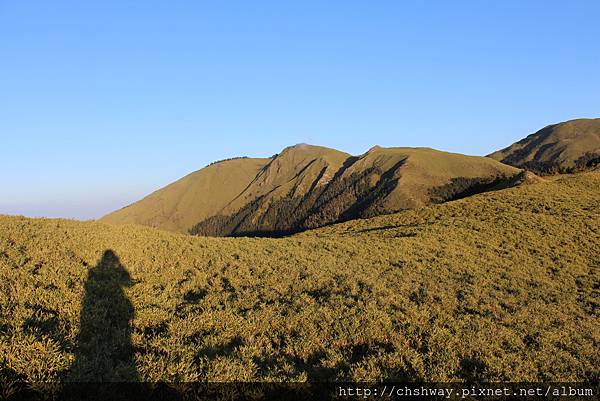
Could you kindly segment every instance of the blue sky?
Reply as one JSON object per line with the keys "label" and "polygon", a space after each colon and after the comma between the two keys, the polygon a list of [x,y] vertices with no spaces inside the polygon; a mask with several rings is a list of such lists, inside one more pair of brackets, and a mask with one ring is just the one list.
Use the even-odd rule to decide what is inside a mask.
{"label": "blue sky", "polygon": [[270,156],[288,145],[303,142],[333,147],[358,155],[372,146],[425,146],[461,153],[483,155],[505,146],[550,123],[580,117],[598,117],[600,109],[600,1],[580,1],[244,1],[234,2],[174,1],[48,1],[0,0],[0,213],[89,219],[99,217],[215,160],[239,155]]}

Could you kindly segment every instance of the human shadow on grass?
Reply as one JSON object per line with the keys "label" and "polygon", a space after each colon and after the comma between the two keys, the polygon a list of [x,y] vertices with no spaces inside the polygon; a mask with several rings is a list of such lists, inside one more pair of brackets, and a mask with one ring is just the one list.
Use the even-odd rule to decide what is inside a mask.
{"label": "human shadow on grass", "polygon": [[117,255],[111,250],[106,250],[97,265],[89,270],[84,287],[84,295],[81,306],[80,327],[75,352],[75,360],[70,369],[68,392],[70,396],[83,392],[98,396],[102,393],[111,392],[126,393],[135,387],[131,383],[139,382],[139,376],[136,368],[131,337],[131,322],[134,316],[134,307],[125,294],[123,288],[131,286],[131,277],[120,261]]}

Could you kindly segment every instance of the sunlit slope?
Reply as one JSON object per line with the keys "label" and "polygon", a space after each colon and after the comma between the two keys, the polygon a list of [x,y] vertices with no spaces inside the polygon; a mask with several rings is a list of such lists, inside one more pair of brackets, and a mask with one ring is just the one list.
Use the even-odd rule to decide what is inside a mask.
{"label": "sunlit slope", "polygon": [[497,178],[507,178],[518,174],[521,170],[481,157],[440,151],[429,148],[387,148],[375,147],[360,158],[343,176],[349,176],[358,171],[362,171],[375,167],[384,172],[389,181],[397,180],[397,184],[382,202],[383,207],[389,211],[394,211],[412,207],[417,207],[432,203],[432,198],[435,189],[450,184],[457,179],[478,179],[492,181]]}
{"label": "sunlit slope", "polygon": [[577,119],[548,126],[506,148],[491,154],[490,157],[507,164],[532,170],[539,173],[546,173],[569,172],[588,169],[600,163],[600,119]]}
{"label": "sunlit slope", "polygon": [[167,230],[185,232],[195,223],[219,212],[233,199],[243,191],[270,159],[263,159],[241,158],[216,163],[193,173],[153,193],[141,200],[124,208],[111,213],[100,220],[108,223],[129,224],[140,224]]}
{"label": "sunlit slope", "polygon": [[112,213],[102,218],[102,222],[121,224],[140,224],[172,231],[186,232],[197,223],[213,216],[237,212],[241,208],[259,198],[266,200],[279,199],[290,192],[301,196],[315,188],[328,182],[350,155],[333,149],[303,144],[299,144],[285,149],[279,154],[267,159],[240,158],[216,163],[189,175],[174,183],[125,208]]}
{"label": "sunlit slope", "polygon": [[[473,192],[480,192],[509,181],[519,174],[520,170],[488,158],[449,153],[426,148],[388,148],[374,147],[363,155],[327,164],[319,159],[313,160],[299,176],[298,180],[277,186],[276,190],[263,196],[250,196],[244,206],[228,210],[202,221],[190,231],[195,234],[216,236],[243,235],[270,235],[287,234],[342,221],[385,214],[445,201]],[[264,172],[268,180],[279,175],[271,167]],[[295,154],[299,150],[293,149],[281,154]],[[298,191],[298,181],[307,183]],[[260,189],[263,185],[260,180],[256,185]],[[309,181],[303,178],[308,172]]]}
{"label": "sunlit slope", "polygon": [[[79,357],[77,343],[86,277],[107,250],[112,250],[132,278],[122,292],[134,308],[129,348],[133,354],[132,366],[122,366],[123,360],[105,361],[107,366],[121,366],[104,373],[112,380],[128,380],[133,369],[140,381],[357,380],[396,380],[597,381],[600,377],[600,323],[598,293],[600,279],[600,173],[590,172],[483,194],[439,205],[335,225],[281,239],[192,237],[141,227],[0,216],[0,381],[39,381],[72,379],[72,365]],[[91,366],[84,379],[97,380],[101,373]]]}

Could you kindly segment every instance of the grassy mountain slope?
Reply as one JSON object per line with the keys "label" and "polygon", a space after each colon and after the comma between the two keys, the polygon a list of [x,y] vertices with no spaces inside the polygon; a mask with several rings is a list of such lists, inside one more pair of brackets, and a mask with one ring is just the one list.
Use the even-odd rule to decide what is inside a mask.
{"label": "grassy mountain slope", "polygon": [[389,210],[398,210],[417,206],[421,206],[431,203],[431,190],[446,185],[456,178],[475,179],[479,178],[492,180],[499,177],[511,177],[518,173],[518,170],[502,164],[493,162],[486,158],[439,151],[428,148],[388,148],[374,147],[345,172],[343,176],[349,176],[357,170],[364,170],[374,166],[387,173],[391,173],[391,178],[399,183],[383,202],[383,206]]}
{"label": "grassy mountain slope", "polygon": [[577,119],[548,126],[506,148],[491,154],[490,157],[510,165],[529,169],[538,173],[563,173],[584,170],[600,163],[600,119]]}
{"label": "grassy mountain slope", "polygon": [[329,148],[305,144],[300,144],[283,149],[281,153],[275,156],[256,176],[240,196],[235,199],[223,209],[222,214],[235,212],[249,203],[259,198],[273,200],[277,200],[289,194],[301,197],[313,189],[326,184],[341,167],[350,155],[346,153]]}
{"label": "grassy mountain slope", "polygon": [[316,186],[324,185],[350,155],[333,149],[303,144],[299,144],[285,149],[279,154],[267,159],[241,158],[215,163],[157,191],[142,200],[102,218],[102,222],[122,224],[140,224],[171,231],[186,232],[195,224],[212,216],[233,213],[258,198],[271,199],[279,199],[285,194],[292,193],[301,196]]}
{"label": "grassy mountain slope", "polygon": [[[0,381],[105,380],[179,381],[280,380],[316,380],[331,379],[365,381],[385,379],[431,380],[566,381],[600,379],[599,285],[600,279],[600,172],[594,171],[473,196],[456,201],[363,220],[356,220],[280,239],[260,238],[205,238],[165,232],[146,227],[0,216]],[[106,277],[106,272],[121,266],[120,277]],[[93,342],[88,335],[93,328],[97,336]],[[120,349],[119,355],[101,351]]]}
{"label": "grassy mountain slope", "polygon": [[[338,158],[338,170],[328,169],[322,177],[318,179],[319,185],[313,184],[309,190],[297,191],[295,187],[283,185],[277,187],[277,192],[263,196],[253,196],[254,200],[229,215],[225,213],[208,218],[192,228],[192,234],[219,236],[238,235],[264,235],[285,234],[356,218],[374,216],[448,200],[466,191],[479,187],[480,191],[509,180],[518,174],[519,170],[487,158],[448,153],[425,148],[386,148],[374,147],[362,156],[349,158],[344,161]],[[316,164],[315,173],[321,169],[321,164]]]}
{"label": "grassy mountain slope", "polygon": [[215,163],[205,168],[190,174],[175,182],[149,195],[143,199],[133,204],[111,213],[100,220],[108,223],[131,224],[140,224],[167,230],[185,232],[196,222],[216,214],[245,189],[248,184],[271,159],[240,158]]}
{"label": "grassy mountain slope", "polygon": [[479,192],[516,175],[518,170],[487,158],[459,155],[422,148],[374,148],[357,158],[333,149],[304,144],[289,147],[269,159],[237,159],[217,163],[191,174],[129,206],[103,217],[101,221],[109,223],[146,225],[167,230],[214,236],[243,235],[271,235],[294,232],[360,217],[369,217],[447,200],[466,191]]}

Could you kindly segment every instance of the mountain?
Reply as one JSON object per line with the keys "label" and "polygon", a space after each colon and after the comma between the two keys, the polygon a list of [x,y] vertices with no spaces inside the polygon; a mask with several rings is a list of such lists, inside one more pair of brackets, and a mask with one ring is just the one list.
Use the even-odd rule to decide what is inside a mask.
{"label": "mountain", "polygon": [[126,224],[140,224],[171,231],[186,232],[195,224],[215,215],[232,213],[258,198],[270,199],[279,197],[283,193],[293,193],[299,195],[309,191],[312,185],[322,184],[331,178],[350,155],[333,149],[303,144],[299,144],[288,148],[270,158],[236,158],[214,163],[179,180],[155,192],[138,202],[104,216],[101,221],[109,223]]}
{"label": "mountain", "polygon": [[[600,355],[598,351],[600,255],[600,170],[484,193],[450,202],[367,219],[354,220],[282,238],[211,238],[182,235],[140,226],[0,216],[0,381],[9,391],[45,389],[39,382],[60,389],[56,382],[132,381],[147,382],[310,382],[315,381],[360,382],[406,381],[417,382],[597,382],[600,377]],[[377,150],[364,158],[383,158],[399,150]],[[173,386],[187,394],[190,386]]]}
{"label": "mountain", "polygon": [[255,197],[238,210],[230,214],[222,213],[200,222],[191,229],[192,234],[217,236],[258,235],[282,235],[357,218],[364,218],[451,200],[489,189],[508,181],[519,174],[518,170],[486,158],[447,153],[425,148],[387,148],[375,147],[359,157],[349,157],[334,174],[329,174],[326,179],[315,180],[308,191],[297,191],[290,188],[277,188],[277,192]]}
{"label": "mountain", "polygon": [[530,170],[540,174],[567,173],[588,169],[600,163],[600,119],[578,119],[547,126],[506,148],[488,155],[492,158],[513,166]]}
{"label": "mountain", "polygon": [[256,176],[270,159],[238,158],[214,163],[198,171],[194,172],[130,205],[104,216],[101,220],[108,223],[127,224],[139,224],[171,231],[186,232],[192,224],[218,213],[230,202],[247,187],[248,183]]}
{"label": "mountain", "polygon": [[136,203],[106,216],[101,221],[113,223],[135,223],[169,230],[209,236],[264,235],[271,236],[291,233],[351,219],[368,217],[455,199],[511,183],[521,171],[488,158],[448,153],[426,148],[388,148],[374,147],[361,156],[354,156],[332,149],[299,143],[286,149],[269,159],[238,159],[217,163],[196,172],[156,192]]}

